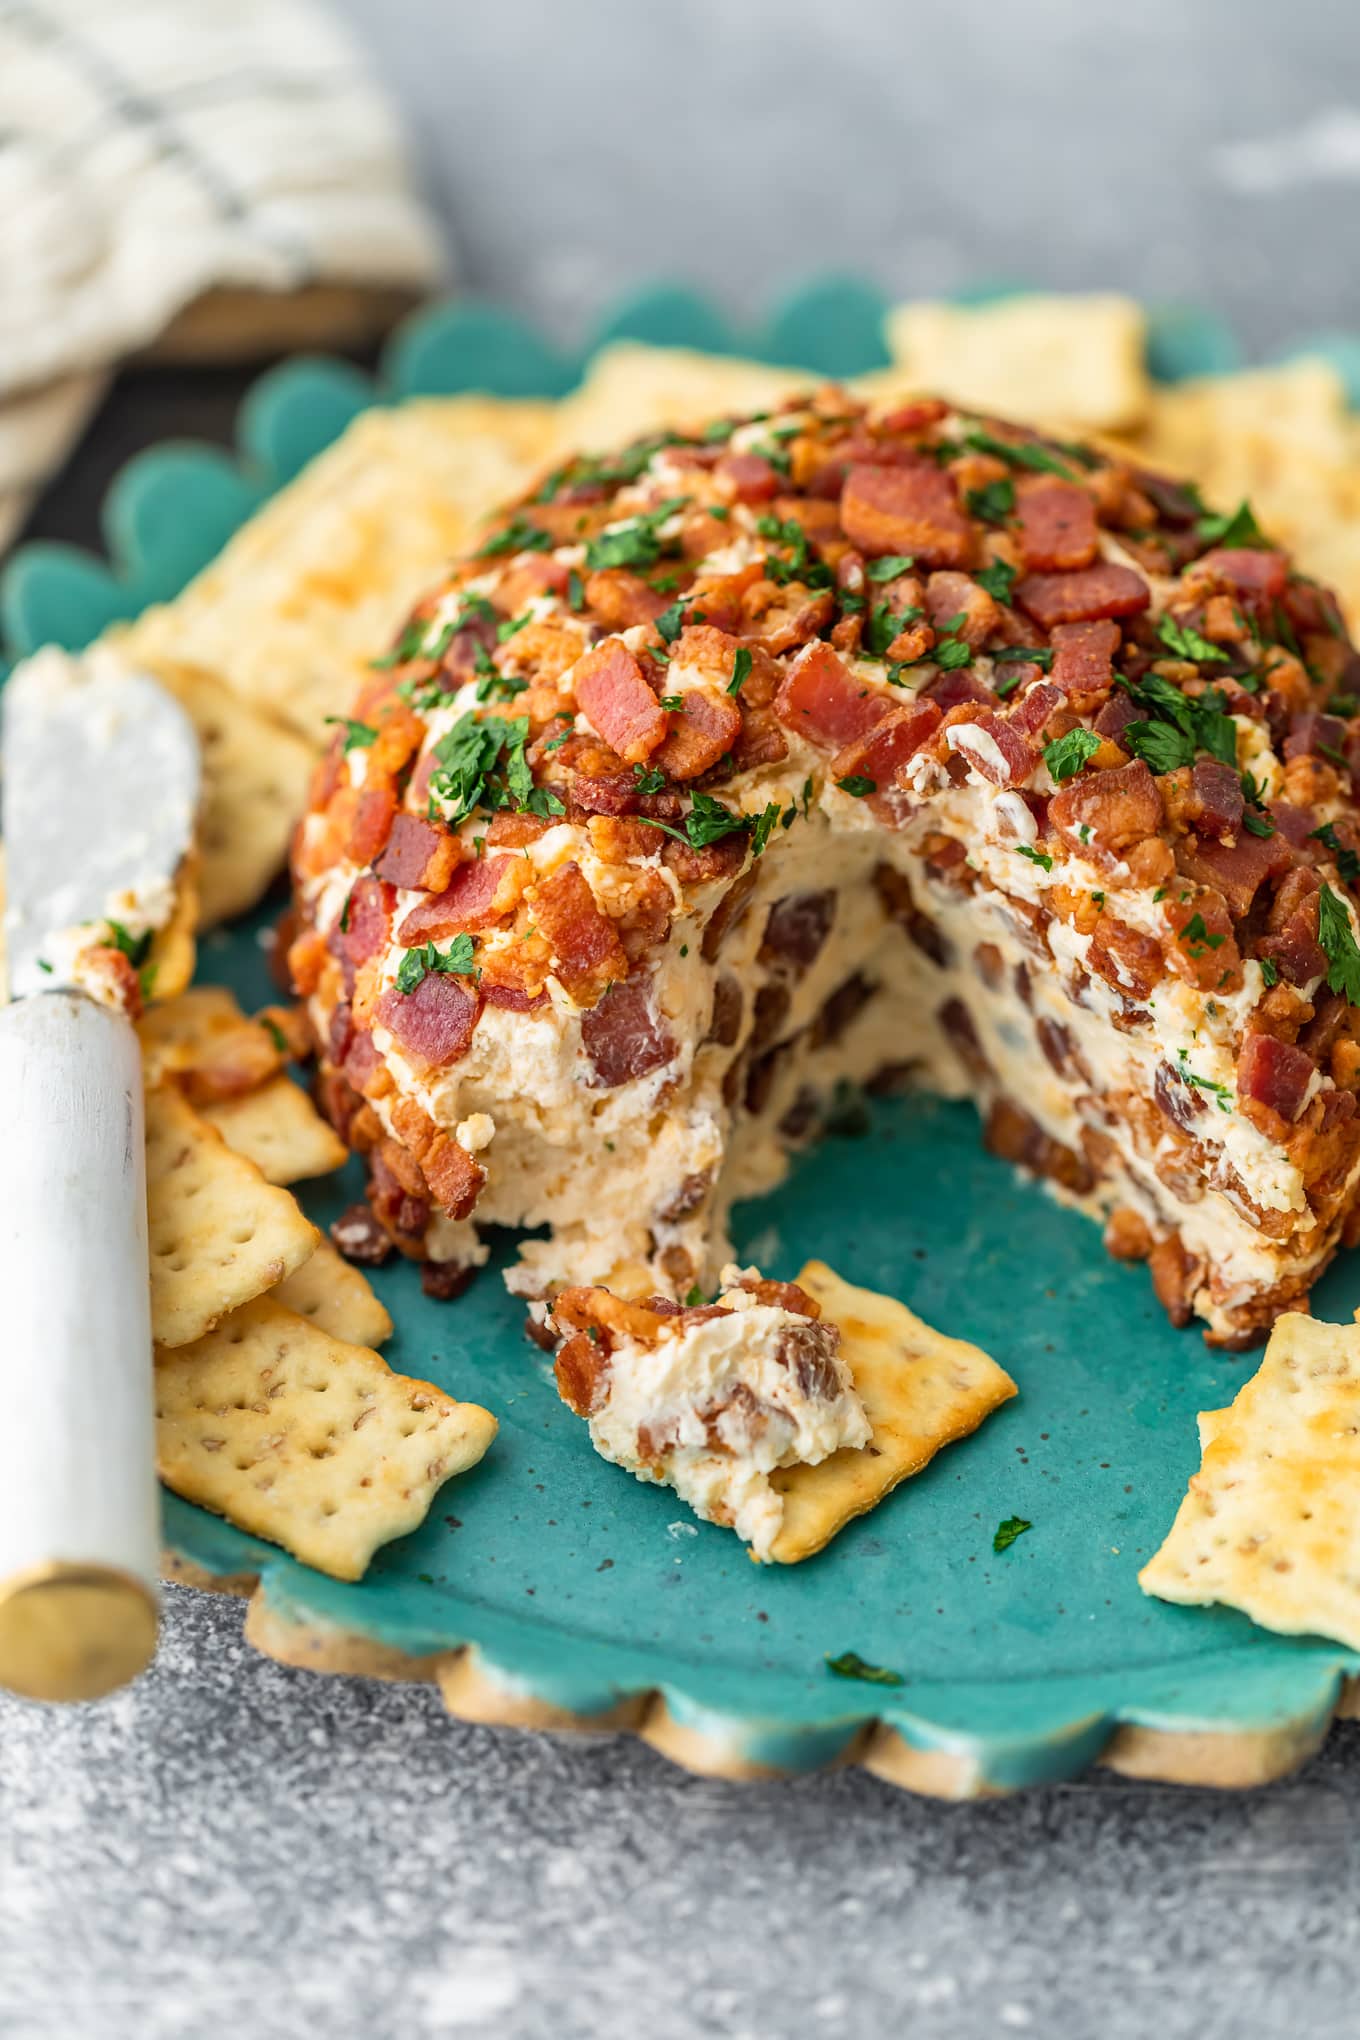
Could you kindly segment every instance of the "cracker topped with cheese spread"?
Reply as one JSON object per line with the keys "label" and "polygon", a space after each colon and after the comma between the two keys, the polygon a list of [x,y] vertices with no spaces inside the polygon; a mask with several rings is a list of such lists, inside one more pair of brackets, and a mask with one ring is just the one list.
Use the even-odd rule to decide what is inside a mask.
{"label": "cracker topped with cheese spread", "polygon": [[756,417],[655,434],[611,456],[570,459],[503,515],[417,611],[337,728],[295,842],[293,974],[319,1041],[325,1109],[370,1168],[365,1251],[393,1243],[450,1290],[484,1257],[483,1224],[547,1229],[523,1244],[509,1281],[526,1298],[605,1284],[623,1297],[711,1294],[729,1257],[727,1207],[773,1184],[843,1086],[907,1080],[978,1103],[990,1146],[1103,1223],[1112,1253],[1148,1260],[1158,1295],[1177,1323],[1199,1317],[1217,1344],[1243,1345],[1303,1299],[1350,1225],[1360,1167],[1357,922],[1360,665],[1332,596],[1295,572],[1245,511],[1214,517],[1193,492],[1115,456],[926,400],[877,413],[833,387]]}

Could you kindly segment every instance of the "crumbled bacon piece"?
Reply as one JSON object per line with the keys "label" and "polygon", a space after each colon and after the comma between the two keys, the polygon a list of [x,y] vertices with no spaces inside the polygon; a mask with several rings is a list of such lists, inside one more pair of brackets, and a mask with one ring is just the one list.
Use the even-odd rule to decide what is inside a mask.
{"label": "crumbled bacon piece", "polygon": [[[1052,682],[1070,696],[1095,699],[1111,686],[1114,656],[1120,644],[1120,630],[1116,623],[1107,618],[1059,625],[1052,632]],[[1141,714],[1126,693],[1123,698],[1133,712],[1124,721],[1135,719]]]}
{"label": "crumbled bacon piece", "polygon": [[922,691],[922,697],[931,701],[944,713],[963,704],[972,703],[993,707],[998,704],[998,697],[970,667],[945,669],[936,675]]}
{"label": "crumbled bacon piece", "polygon": [[585,599],[588,606],[608,630],[619,632],[634,626],[650,623],[667,608],[670,597],[653,589],[639,576],[625,569],[616,568],[598,570],[590,575],[585,585]]}
{"label": "crumbled bacon piece", "polygon": [[385,845],[396,811],[396,795],[389,786],[364,787],[359,796],[349,831],[348,852],[353,862],[362,865],[371,864]]}
{"label": "crumbled bacon piece", "polygon": [[742,729],[742,712],[736,701],[726,693],[716,694],[697,687],[686,690],[681,697],[682,706],[671,714],[668,736],[654,754],[653,763],[671,779],[683,781],[700,776],[716,764],[733,747]]}
{"label": "crumbled bacon piece", "polygon": [[1293,717],[1284,746],[1284,757],[1289,760],[1316,755],[1339,754],[1347,733],[1347,725],[1337,716],[1311,710]]}
{"label": "crumbled bacon piece", "polygon": [[736,1286],[754,1296],[761,1304],[793,1313],[817,1321],[821,1319],[821,1306],[806,1290],[796,1283],[782,1282],[757,1276],[742,1275]]}
{"label": "crumbled bacon piece", "polygon": [[938,633],[947,630],[949,635],[969,644],[975,650],[981,647],[1000,623],[1001,610],[994,598],[970,576],[959,572],[945,570],[930,573],[925,587],[925,606],[931,629]]}
{"label": "crumbled bacon piece", "polygon": [[391,919],[395,901],[395,888],[375,877],[365,875],[357,880],[352,888],[335,933],[335,938],[345,959],[356,969],[381,952],[390,940]]}
{"label": "crumbled bacon piece", "polygon": [[438,894],[447,886],[462,853],[459,839],[446,830],[411,814],[399,813],[394,818],[391,831],[374,867],[378,877],[401,889],[418,889]]}
{"label": "crumbled bacon piece", "polygon": [[402,920],[397,937],[405,947],[416,947],[429,940],[439,941],[460,931],[474,932],[489,927],[514,905],[521,886],[520,861],[505,855],[469,859],[458,866],[445,888],[417,904]]}
{"label": "crumbled bacon piece", "polygon": [[1238,1059],[1237,1078],[1239,1097],[1263,1107],[1291,1123],[1297,1119],[1316,1070],[1313,1060],[1304,1050],[1265,1033],[1252,1033],[1247,1036]]}
{"label": "crumbled bacon piece", "polygon": [[966,567],[976,544],[972,526],[960,507],[953,478],[931,462],[921,459],[905,466],[855,465],[849,471],[841,496],[841,522],[849,542],[870,558],[899,553],[913,557],[919,564],[936,567]]}
{"label": "crumbled bacon piece", "polygon": [[970,707],[951,712],[945,726],[945,740],[949,751],[962,754],[970,766],[993,784],[1006,785],[1022,782],[1033,771],[1036,761],[1034,751],[1013,719],[1005,719],[988,710],[975,711]]}
{"label": "crumbled bacon piece", "polygon": [[826,644],[814,643],[806,647],[789,665],[775,702],[776,713],[786,727],[823,748],[839,749],[862,737],[888,714],[893,704],[887,696],[855,680],[837,654]]}
{"label": "crumbled bacon piece", "polygon": [[1199,757],[1192,766],[1192,812],[1198,833],[1222,838],[1236,835],[1242,826],[1245,809],[1245,798],[1239,774],[1234,768],[1215,758]]}
{"label": "crumbled bacon piece", "polygon": [[575,700],[592,725],[626,764],[643,763],[667,736],[668,719],[645,678],[640,664],[621,642],[609,640],[583,655],[574,670]]}
{"label": "crumbled bacon piece", "polygon": [[422,1169],[434,1202],[454,1220],[466,1219],[471,1213],[486,1179],[486,1170],[454,1138],[439,1131],[421,1156]]}
{"label": "crumbled bacon piece", "polygon": [[1098,532],[1093,498],[1085,488],[1059,480],[1043,480],[1021,491],[1016,508],[1020,542],[1026,569],[1050,572],[1067,572],[1088,567],[1098,554]]}
{"label": "crumbled bacon piece", "polygon": [[372,1266],[379,1266],[391,1256],[392,1242],[368,1206],[360,1203],[350,1206],[329,1228],[331,1241],[342,1256],[353,1263]]}
{"label": "crumbled bacon piece", "polygon": [[391,988],[378,1000],[377,1017],[404,1049],[431,1067],[445,1067],[462,1058],[470,1047],[482,1003],[481,994],[457,976],[428,971],[410,994]]}
{"label": "crumbled bacon piece", "polygon": [[867,797],[881,820],[899,823],[905,819],[907,809],[901,800],[892,798],[900,786],[900,771],[941,725],[942,715],[937,702],[925,699],[889,709],[864,735],[846,745],[832,761],[831,776],[837,782],[861,777],[873,783]]}
{"label": "crumbled bacon piece", "polygon": [[1259,889],[1266,879],[1288,868],[1293,854],[1282,836],[1260,837],[1244,830],[1230,843],[1207,836],[1184,839],[1177,849],[1178,869],[1196,882],[1213,888],[1222,894],[1234,919],[1248,912]]}
{"label": "crumbled bacon piece", "polygon": [[1288,573],[1288,562],[1282,553],[1271,550],[1243,548],[1217,548],[1200,557],[1192,570],[1196,577],[1207,574],[1226,582],[1240,599],[1270,603],[1284,594]]}
{"label": "crumbled bacon piece", "polygon": [[1064,695],[1058,687],[1040,679],[1030,686],[1009,711],[1008,720],[1012,728],[1027,737],[1037,737],[1058,708],[1064,704]]}
{"label": "crumbled bacon piece", "polygon": [[552,948],[556,975],[578,1005],[593,1006],[611,983],[627,978],[629,963],[611,919],[600,908],[578,864],[571,860],[534,888],[531,897],[535,923]]}
{"label": "crumbled bacon piece", "polygon": [[1318,941],[1320,883],[1315,873],[1304,866],[1295,866],[1283,879],[1270,909],[1268,934],[1257,941],[1257,957],[1272,959],[1280,975],[1292,984],[1303,986],[1325,975],[1328,960]]}
{"label": "crumbled bacon piece", "polygon": [[771,501],[779,492],[782,485],[778,473],[768,460],[757,454],[728,452],[723,455],[714,469],[715,478],[730,499],[745,503],[763,503]]}
{"label": "crumbled bacon piece", "polygon": [[582,1016],[582,1042],[597,1085],[612,1088],[651,1073],[674,1060],[677,1045],[655,1007],[648,979],[636,977],[613,985],[601,1000]]}
{"label": "crumbled bacon piece", "polygon": [[[1158,830],[1164,819],[1163,803],[1157,784],[1145,760],[1138,759],[1120,768],[1084,774],[1061,787],[1050,803],[1049,819],[1074,848],[1082,849],[1093,843],[1100,849],[1115,855]],[[1083,842],[1082,830],[1089,832]]]}
{"label": "crumbled bacon piece", "polygon": [[1161,905],[1171,936],[1165,952],[1168,966],[1185,981],[1203,991],[1234,990],[1242,983],[1240,957],[1224,897],[1207,888],[1182,899],[1179,895],[1165,900]]}
{"label": "crumbled bacon piece", "polygon": [[1014,587],[1014,600],[1045,629],[1051,630],[1060,625],[1105,618],[1121,618],[1138,614],[1149,606],[1151,597],[1147,582],[1131,569],[1107,561],[1074,572],[1028,574]]}

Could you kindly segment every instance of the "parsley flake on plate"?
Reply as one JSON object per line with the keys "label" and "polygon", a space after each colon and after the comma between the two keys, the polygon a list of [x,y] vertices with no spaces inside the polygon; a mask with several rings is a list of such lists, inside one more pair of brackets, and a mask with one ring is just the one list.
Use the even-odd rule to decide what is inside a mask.
{"label": "parsley flake on plate", "polygon": [[879,557],[867,563],[865,570],[867,577],[874,582],[886,582],[909,572],[914,566],[914,556],[891,554]]}
{"label": "parsley flake on plate", "polygon": [[1053,859],[1051,855],[1037,850],[1029,846],[1019,845],[1016,849],[1016,853],[1049,872],[1053,870]]}
{"label": "parsley flake on plate", "polygon": [[732,672],[726,691],[730,695],[738,695],[752,668],[752,652],[747,646],[740,646],[734,654]]}
{"label": "parsley flake on plate", "polygon": [[999,1553],[1009,1548],[1020,1536],[1033,1528],[1032,1522],[1014,1515],[1000,1522],[994,1534],[992,1547],[994,1552]]}
{"label": "parsley flake on plate", "polygon": [[872,1664],[864,1659],[856,1652],[848,1650],[834,1657],[828,1654],[825,1659],[828,1670],[838,1677],[887,1686],[900,1686],[904,1684],[903,1675],[893,1670]]}

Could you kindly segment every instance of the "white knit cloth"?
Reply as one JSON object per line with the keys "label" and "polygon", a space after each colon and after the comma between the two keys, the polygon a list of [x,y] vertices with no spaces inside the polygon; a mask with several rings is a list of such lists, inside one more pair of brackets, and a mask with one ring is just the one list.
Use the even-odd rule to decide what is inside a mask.
{"label": "white knit cloth", "polygon": [[67,453],[117,361],[154,341],[180,313],[211,290],[293,294],[320,285],[421,292],[442,280],[441,254],[433,223],[411,192],[398,128],[355,44],[310,0],[0,0],[0,551],[17,528],[31,494]]}

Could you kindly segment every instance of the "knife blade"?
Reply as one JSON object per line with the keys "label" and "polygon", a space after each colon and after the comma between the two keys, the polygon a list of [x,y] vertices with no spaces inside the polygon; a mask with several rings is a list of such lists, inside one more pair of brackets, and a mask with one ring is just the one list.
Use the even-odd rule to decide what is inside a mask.
{"label": "knife blade", "polygon": [[0,699],[7,879],[5,923],[12,1003],[0,1010],[0,1120],[7,1133],[0,1195],[0,1381],[7,1417],[0,1429],[0,1684],[35,1698],[90,1699],[136,1676],[154,1652],[158,1618],[159,1508],[155,1472],[142,1079],[138,1041],[126,1008],[127,959],[134,967],[174,911],[176,878],[192,845],[201,774],[196,736],[181,708],[150,679],[102,648],[77,657],[49,648],[14,671]]}

